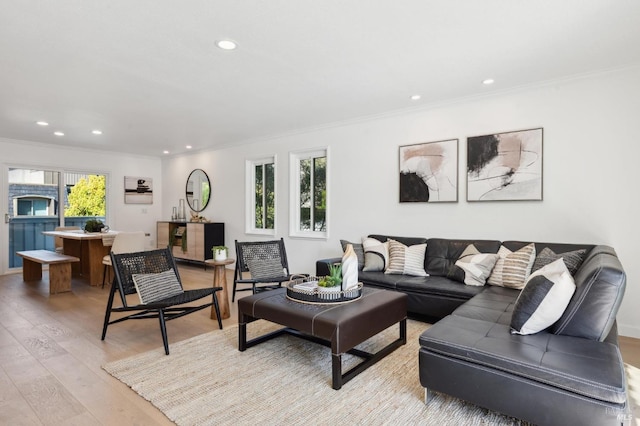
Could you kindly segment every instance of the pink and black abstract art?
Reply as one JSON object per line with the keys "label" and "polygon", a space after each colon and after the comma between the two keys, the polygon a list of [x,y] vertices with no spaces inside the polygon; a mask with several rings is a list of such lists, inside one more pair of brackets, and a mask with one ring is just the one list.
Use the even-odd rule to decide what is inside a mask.
{"label": "pink and black abstract art", "polygon": [[534,129],[471,137],[467,138],[467,201],[542,200],[542,166],[543,128]]}
{"label": "pink and black abstract art", "polygon": [[400,171],[400,202],[457,202],[457,173],[458,151],[458,139],[401,146],[399,155],[400,159],[399,167]]}

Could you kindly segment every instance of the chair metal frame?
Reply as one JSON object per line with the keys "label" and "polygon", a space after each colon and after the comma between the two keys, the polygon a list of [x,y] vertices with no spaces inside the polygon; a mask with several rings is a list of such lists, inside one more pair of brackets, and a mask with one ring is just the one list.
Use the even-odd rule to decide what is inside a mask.
{"label": "chair metal frame", "polygon": [[[235,301],[236,292],[245,291],[252,291],[254,294],[260,291],[274,289],[282,286],[283,282],[289,281],[292,275],[290,272],[283,237],[278,240],[241,242],[235,239],[236,255],[236,261],[232,297],[232,302]],[[247,263],[253,256],[262,259],[273,258],[279,256],[282,264],[283,272],[285,268],[288,274],[267,279],[258,280],[251,278],[244,278],[244,273],[250,273]],[[237,288],[238,284],[250,284],[251,288]],[[258,286],[261,282],[266,285]]]}
{"label": "chair metal frame", "polygon": [[[106,309],[101,340],[105,340],[107,329],[109,325],[132,319],[158,318],[166,355],[170,355],[166,327],[166,322],[209,307],[214,306],[218,321],[219,328],[223,329],[217,294],[223,287],[212,287],[189,290],[184,290],[182,294],[146,304],[140,304],[130,305],[127,299],[127,295],[135,294],[136,290],[132,275],[163,272],[173,268],[181,287],[182,283],[172,251],[168,248],[132,253],[111,253],[111,257],[115,275],[112,285]],[[211,295],[213,299],[205,304],[181,306],[206,297]],[[112,312],[135,312],[128,315],[112,320],[110,318]],[[113,306],[116,290],[121,298],[121,306]]]}

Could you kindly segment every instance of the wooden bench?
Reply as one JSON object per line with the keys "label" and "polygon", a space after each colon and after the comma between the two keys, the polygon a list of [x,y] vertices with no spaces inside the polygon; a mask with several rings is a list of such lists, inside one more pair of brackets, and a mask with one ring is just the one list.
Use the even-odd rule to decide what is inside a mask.
{"label": "wooden bench", "polygon": [[34,281],[42,279],[42,264],[49,264],[49,294],[55,294],[61,292],[71,291],[71,263],[80,261],[79,258],[45,250],[18,251],[15,253],[23,258],[23,281]]}

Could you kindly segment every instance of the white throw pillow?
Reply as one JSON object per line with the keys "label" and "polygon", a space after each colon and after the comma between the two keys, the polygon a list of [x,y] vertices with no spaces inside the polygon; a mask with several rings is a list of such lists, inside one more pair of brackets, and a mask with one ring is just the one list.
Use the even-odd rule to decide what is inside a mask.
{"label": "white throw pillow", "polygon": [[364,264],[363,271],[383,271],[387,268],[389,255],[389,243],[387,242],[383,243],[376,239],[372,238],[364,238],[362,243],[364,252]]}
{"label": "white throw pillow", "polygon": [[562,259],[558,259],[542,268],[531,275],[516,301],[511,321],[511,333],[524,335],[537,333],[551,326],[562,316],[574,293],[576,288],[574,280]]}
{"label": "white throw pillow", "polygon": [[449,272],[447,276],[452,279],[462,282],[467,285],[478,286],[484,286],[494,267],[499,256],[493,253],[480,253],[472,243],[465,249]]}

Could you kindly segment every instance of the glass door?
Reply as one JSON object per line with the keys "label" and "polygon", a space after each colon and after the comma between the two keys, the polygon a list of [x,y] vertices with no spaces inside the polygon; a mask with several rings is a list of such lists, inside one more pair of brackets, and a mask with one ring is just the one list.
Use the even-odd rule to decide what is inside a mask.
{"label": "glass door", "polygon": [[5,223],[8,222],[8,266],[9,270],[22,267],[22,258],[16,255],[17,251],[42,249],[47,250],[54,250],[54,239],[41,234],[45,231],[54,230],[60,223],[60,172],[49,170],[22,168],[8,168],[8,190],[7,211],[5,215]]}
{"label": "glass door", "polygon": [[10,168],[8,170],[7,206],[4,220],[8,235],[8,254],[7,265],[9,270],[22,267],[22,258],[16,255],[16,251],[31,250],[55,250],[55,243],[53,238],[42,234],[42,232],[54,230],[59,226],[76,226],[82,230],[89,219],[98,219],[105,223],[106,211],[106,175],[77,172],[67,172],[29,168]]}

